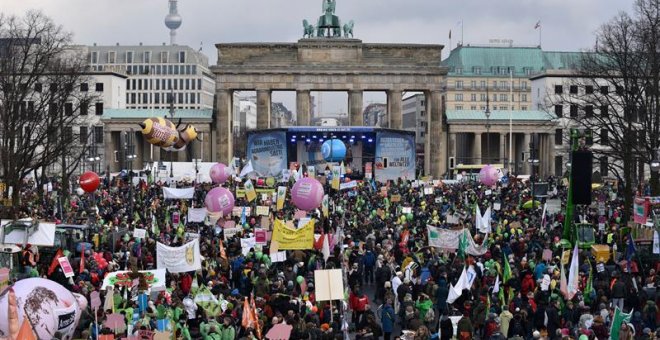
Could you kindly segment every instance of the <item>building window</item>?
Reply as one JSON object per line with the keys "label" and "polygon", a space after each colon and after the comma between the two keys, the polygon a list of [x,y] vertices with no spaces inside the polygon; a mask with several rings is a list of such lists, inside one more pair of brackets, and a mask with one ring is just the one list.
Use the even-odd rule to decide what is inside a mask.
{"label": "building window", "polygon": [[592,118],[593,116],[593,111],[594,113],[593,107],[592,105],[588,105],[586,106],[585,107],[585,118]]}
{"label": "building window", "polygon": [[521,106],[521,111],[527,111],[528,110],[527,106]]}
{"label": "building window", "polygon": [[168,61],[168,52],[166,51],[162,51],[160,54],[160,62],[163,63],[167,63]]}
{"label": "building window", "polygon": [[498,83],[497,81],[493,81],[493,89],[496,90],[498,89]]}
{"label": "building window", "polygon": [[49,86],[49,90],[52,94],[52,92],[56,92],[58,91],[58,87],[57,83],[51,83]]}
{"label": "building window", "polygon": [[154,98],[155,105],[156,104],[160,104],[160,93],[155,93]]}
{"label": "building window", "polygon": [[102,102],[99,102],[95,103],[95,111],[96,115],[102,115],[103,113],[103,104]]}
{"label": "building window", "polygon": [[137,82],[137,88],[138,90],[142,90],[142,79],[138,79]]}
{"label": "building window", "polygon": [[463,94],[455,94],[455,101],[463,101]]}
{"label": "building window", "polygon": [[126,54],[126,63],[133,63],[133,51],[127,51]]}
{"label": "building window", "polygon": [[564,114],[564,107],[561,105],[555,105],[555,116],[557,116],[557,118],[561,118]]}
{"label": "building window", "polygon": [[527,94],[521,94],[521,101],[526,102],[527,102]]}
{"label": "building window", "polygon": [[556,129],[555,132],[555,145],[563,145],[563,129]]}
{"label": "building window", "polygon": [[480,88],[481,90],[485,90],[486,88],[486,81],[480,81]]}
{"label": "building window", "polygon": [[93,64],[97,64],[98,62],[98,53],[97,51],[93,51],[92,53],[91,51],[91,63]]}
{"label": "building window", "polygon": [[600,89],[601,94],[606,95],[609,93],[609,86],[601,86]]}
{"label": "building window", "polygon": [[88,127],[86,126],[80,126],[79,135],[80,144],[82,145],[86,145],[87,144],[88,134]]}
{"label": "building window", "polygon": [[585,132],[586,139],[585,137],[586,143],[588,145],[593,145],[593,138],[592,131],[591,129],[586,129]]}
{"label": "building window", "polygon": [[493,102],[497,102],[497,94],[493,94]]}
{"label": "building window", "polygon": [[88,103],[85,101],[81,101],[79,105],[80,105],[80,115],[88,115]]}
{"label": "building window", "polygon": [[480,101],[486,101],[487,99],[486,94],[482,94],[484,93],[480,94]]}
{"label": "building window", "polygon": [[454,107],[456,108],[454,109],[459,110],[463,110],[463,106],[462,105],[458,105]]}
{"label": "building window", "polygon": [[508,81],[500,81],[500,88],[504,90],[508,90],[509,89],[509,85]]}
{"label": "building window", "polygon": [[186,61],[186,52],[184,51],[180,51],[178,55],[178,62],[181,63],[185,63]]}
{"label": "building window", "polygon": [[73,139],[73,130],[71,126],[65,126],[62,131],[62,138],[65,143],[71,143]]}
{"label": "building window", "polygon": [[608,130],[606,129],[601,129],[600,134],[600,143],[598,144],[605,146],[609,145],[609,141]]}
{"label": "building window", "polygon": [[67,116],[72,116],[73,114],[73,104],[70,102],[68,102],[64,104],[64,109],[66,117]]}
{"label": "building window", "polygon": [[88,84],[89,83],[81,83],[80,86],[80,91],[83,92],[87,92],[89,87]]}
{"label": "building window", "polygon": [[54,103],[49,103],[48,106],[49,115],[52,117],[56,117],[58,114],[58,109],[56,104]]}
{"label": "building window", "polygon": [[594,92],[594,87],[590,85],[586,85],[588,86],[585,86],[585,94],[593,94]]}
{"label": "building window", "polygon": [[[522,90],[527,90],[527,81],[522,81],[521,86]],[[530,72],[531,74],[531,70],[530,68]]]}
{"label": "building window", "polygon": [[116,53],[115,51],[112,51],[108,52],[108,62],[109,64],[113,64],[116,63]]}
{"label": "building window", "polygon": [[508,106],[501,106],[500,105],[499,110],[508,110]]}
{"label": "building window", "polygon": [[472,80],[470,84],[471,84],[471,89],[474,90],[475,90],[477,85],[476,86],[476,81]]}
{"label": "building window", "polygon": [[602,105],[600,109],[601,117],[607,117],[608,113],[608,106],[604,105],[603,107]]}
{"label": "building window", "polygon": [[148,104],[149,102],[148,97],[148,93],[143,93],[142,96],[142,103],[144,104]]}
{"label": "building window", "polygon": [[570,105],[570,118],[577,118],[578,116],[578,106],[576,105]]}
{"label": "building window", "polygon": [[477,109],[477,106],[473,105],[471,106],[471,110],[473,110],[473,111]]}
{"label": "building window", "polygon": [[481,67],[473,67],[473,70],[474,74],[479,75],[481,75]]}
{"label": "building window", "polygon": [[98,144],[103,143],[103,126],[94,126],[94,142]]}
{"label": "building window", "polygon": [[605,156],[604,156],[600,158],[600,170],[601,176],[608,176],[609,170],[608,162],[608,158]]}
{"label": "building window", "polygon": [[104,84],[102,83],[97,83],[96,82],[95,87],[96,92],[103,92],[104,88]]}
{"label": "building window", "polygon": [[622,86],[616,86],[616,93],[618,96],[622,96],[624,93],[624,87]]}
{"label": "building window", "polygon": [[152,52],[150,51],[145,51],[143,55],[143,62],[146,64],[150,63],[151,61]]}
{"label": "building window", "polygon": [[35,83],[34,90],[36,92],[40,93],[42,92],[42,88],[44,86],[40,83]]}
{"label": "building window", "polygon": [[131,99],[129,103],[132,104],[136,104],[136,93],[131,93]]}
{"label": "building window", "polygon": [[471,101],[474,101],[472,102],[476,101],[477,95],[475,94],[471,94]]}
{"label": "building window", "polygon": [[574,85],[571,85],[569,88],[569,93],[572,94],[578,94],[578,86]]}
{"label": "building window", "polygon": [[462,68],[456,68],[455,71],[456,74],[462,74],[463,70]]}
{"label": "building window", "polygon": [[563,94],[563,86],[561,85],[555,85],[555,94]]}
{"label": "building window", "polygon": [[508,101],[508,95],[506,94],[500,94],[500,101],[504,102]]}
{"label": "building window", "polygon": [[555,176],[562,176],[563,174],[563,157],[561,156],[555,156],[554,162],[555,164]]}

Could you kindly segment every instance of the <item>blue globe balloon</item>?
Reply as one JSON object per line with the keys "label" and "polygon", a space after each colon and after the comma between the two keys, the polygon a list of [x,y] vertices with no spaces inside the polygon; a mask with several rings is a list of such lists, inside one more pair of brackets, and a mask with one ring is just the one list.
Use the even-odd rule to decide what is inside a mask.
{"label": "blue globe balloon", "polygon": [[322,144],[321,151],[324,159],[328,162],[338,162],[344,160],[346,153],[346,147],[344,143],[340,140],[334,139],[327,140]]}

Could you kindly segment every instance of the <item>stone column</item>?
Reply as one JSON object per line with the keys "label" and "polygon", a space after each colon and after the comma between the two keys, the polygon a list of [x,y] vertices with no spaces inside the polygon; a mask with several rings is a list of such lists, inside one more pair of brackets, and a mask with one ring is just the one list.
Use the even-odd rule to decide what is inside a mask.
{"label": "stone column", "polygon": [[311,125],[311,102],[310,91],[306,90],[300,90],[296,92],[296,101],[297,123],[298,126],[307,126]]}
{"label": "stone column", "polygon": [[506,167],[505,160],[507,157],[507,153],[508,151],[506,147],[507,147],[507,134],[505,133],[499,133],[500,137],[499,156],[499,163],[502,163],[504,167]]}
{"label": "stone column", "polygon": [[216,161],[227,164],[233,158],[232,117],[232,111],[233,91],[229,90],[217,90],[217,102],[216,129],[216,148],[217,154]]}
{"label": "stone column", "polygon": [[482,133],[478,132],[474,133],[473,147],[472,160],[473,164],[481,164],[482,152]]}
{"label": "stone column", "polygon": [[431,108],[427,108],[427,112],[430,112],[429,116],[430,122],[426,138],[430,140],[425,151],[425,158],[430,160],[430,173],[434,178],[439,179],[447,170],[446,164],[447,158],[446,142],[447,136],[443,128],[442,93],[439,91],[431,91],[428,97],[427,104]]}
{"label": "stone column", "polygon": [[348,95],[349,105],[349,118],[351,126],[364,126],[363,105],[363,91],[349,91]]}
{"label": "stone column", "polygon": [[102,162],[102,169],[104,172],[109,165],[112,171],[114,168],[114,161],[115,157],[114,152],[114,144],[112,138],[112,132],[107,125],[104,128],[104,135],[103,139],[104,147],[104,162]]}
{"label": "stone column", "polygon": [[555,174],[555,157],[556,157],[555,153],[554,134],[547,134],[548,139],[549,143],[549,152],[548,156],[549,162],[549,174],[554,175],[562,175],[560,174]]}
{"label": "stone column", "polygon": [[530,164],[528,160],[530,159],[531,155],[530,151],[531,135],[530,133],[525,133],[524,135],[522,149],[523,151],[526,155],[525,159],[522,165],[522,171],[524,175],[531,175],[531,171]]}
{"label": "stone column", "polygon": [[257,90],[257,129],[261,130],[264,129],[269,129],[271,126],[271,90]]}
{"label": "stone column", "polygon": [[454,167],[458,164],[457,149],[457,134],[455,133],[449,133],[448,138],[448,143],[449,149],[448,154],[449,152],[448,158],[448,160],[450,156],[454,158]]}
{"label": "stone column", "polygon": [[[428,176],[432,175],[431,157],[430,153],[431,147],[431,139],[432,137],[430,133],[431,125],[431,115],[430,104],[426,105],[426,111],[427,113],[423,119],[426,121],[426,128],[424,142],[424,175]],[[431,102],[431,96],[430,92],[426,91],[424,93],[426,104]]]}
{"label": "stone column", "polygon": [[[387,93],[388,115],[389,117],[389,128],[394,129],[402,129],[402,91],[396,90],[388,90]],[[440,106],[440,103],[437,104]]]}

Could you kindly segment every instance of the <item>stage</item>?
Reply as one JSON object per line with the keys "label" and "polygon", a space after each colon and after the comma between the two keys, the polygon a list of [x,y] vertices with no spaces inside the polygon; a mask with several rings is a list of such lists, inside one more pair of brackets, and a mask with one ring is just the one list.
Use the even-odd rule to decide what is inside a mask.
{"label": "stage", "polygon": [[248,133],[246,155],[258,176],[280,178],[284,170],[301,168],[305,172],[325,173],[330,171],[335,164],[340,166],[341,162],[327,162],[324,158],[322,150],[323,143],[332,139],[341,141],[346,149],[346,155],[343,160],[346,175],[352,178],[374,178],[379,181],[395,180],[399,178],[408,179],[415,179],[416,171],[415,132],[408,131],[365,127],[291,127],[286,128],[252,131]]}

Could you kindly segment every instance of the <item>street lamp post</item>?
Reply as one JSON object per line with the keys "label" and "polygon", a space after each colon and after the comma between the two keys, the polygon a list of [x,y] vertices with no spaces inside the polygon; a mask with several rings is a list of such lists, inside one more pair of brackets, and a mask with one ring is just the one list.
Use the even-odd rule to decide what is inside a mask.
{"label": "street lamp post", "polygon": [[486,126],[485,126],[487,131],[486,134],[487,141],[486,160],[486,164],[488,164],[492,163],[490,160],[490,136],[489,131],[491,126],[489,120],[491,113],[489,109],[489,107],[487,104],[485,113],[486,119]]}
{"label": "street lamp post", "polygon": [[[169,101],[169,112],[170,118],[173,122],[174,120],[175,111],[174,106],[174,96],[173,91],[171,91]],[[170,185],[172,185],[173,179],[173,153],[174,152],[170,151]]]}

